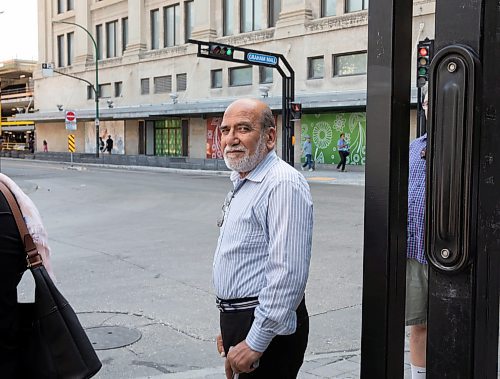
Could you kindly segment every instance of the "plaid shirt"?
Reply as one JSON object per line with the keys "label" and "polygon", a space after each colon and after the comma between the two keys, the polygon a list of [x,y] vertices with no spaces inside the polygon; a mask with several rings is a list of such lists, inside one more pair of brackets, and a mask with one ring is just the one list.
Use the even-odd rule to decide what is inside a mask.
{"label": "plaid shirt", "polygon": [[426,177],[426,168],[425,151],[427,144],[427,134],[416,139],[410,144],[409,151],[409,173],[408,196],[408,215],[407,238],[407,258],[415,259],[421,263],[427,264],[424,247],[425,215]]}

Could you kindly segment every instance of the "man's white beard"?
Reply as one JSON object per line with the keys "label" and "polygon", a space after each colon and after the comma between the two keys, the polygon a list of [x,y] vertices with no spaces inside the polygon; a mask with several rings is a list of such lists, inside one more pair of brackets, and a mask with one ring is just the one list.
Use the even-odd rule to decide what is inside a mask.
{"label": "man's white beard", "polygon": [[[265,157],[267,155],[268,151],[265,140],[266,136],[264,132],[260,137],[255,153],[250,157],[249,152],[246,147],[242,145],[230,146],[226,146],[224,150],[224,158],[226,166],[230,169],[242,173],[251,172]],[[246,154],[241,158],[231,157],[227,156],[228,151],[229,152],[233,150],[243,151]]]}

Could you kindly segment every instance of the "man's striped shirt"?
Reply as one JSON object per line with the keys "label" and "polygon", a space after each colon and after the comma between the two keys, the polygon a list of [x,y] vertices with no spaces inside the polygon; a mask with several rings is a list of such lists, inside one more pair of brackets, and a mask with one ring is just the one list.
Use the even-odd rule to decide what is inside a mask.
{"label": "man's striped shirt", "polygon": [[308,275],[311,252],[313,221],[313,207],[309,186],[302,174],[279,158],[273,150],[243,179],[239,179],[239,173],[233,172],[231,176],[234,186],[234,193],[221,228],[213,265],[213,281],[217,297],[226,300],[258,296],[259,304],[255,310],[255,319],[246,339],[247,343],[252,350],[263,352],[275,336],[295,333],[296,326],[296,310],[304,295]]}

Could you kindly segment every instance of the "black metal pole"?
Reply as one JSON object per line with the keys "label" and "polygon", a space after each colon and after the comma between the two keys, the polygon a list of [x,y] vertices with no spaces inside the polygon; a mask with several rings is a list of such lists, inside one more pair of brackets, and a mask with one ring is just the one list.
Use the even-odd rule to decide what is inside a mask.
{"label": "black metal pole", "polygon": [[[291,120],[292,118],[290,112],[288,112],[288,124],[290,127],[289,147],[290,149],[290,159],[289,163],[293,166],[295,163],[295,148],[294,144],[295,138],[294,139],[295,129],[295,123]],[[289,81],[288,79],[289,84],[288,89],[289,87],[289,91],[288,98],[289,98],[288,107],[289,111],[291,108],[291,104],[294,100],[295,86],[295,73],[291,70]]]}
{"label": "black metal pole", "polygon": [[288,116],[287,97],[287,80],[286,76],[282,76],[282,156],[285,161],[288,162],[288,156],[287,151],[288,153],[287,132],[287,120]]}
{"label": "black metal pole", "polygon": [[367,153],[365,181],[365,202],[362,321],[361,356],[361,378],[403,378],[405,284],[408,162],[410,107],[411,39],[412,11],[413,0],[381,0],[370,3],[368,31],[368,81],[367,104]]}
{"label": "black metal pole", "polygon": [[[500,54],[500,39],[497,33],[500,23],[500,12],[496,2],[456,0],[436,3],[436,44],[438,52],[431,68],[428,145],[427,246],[427,254],[434,260],[429,267],[429,298],[427,360],[427,378],[465,378],[490,379],[497,378],[499,295],[500,247],[500,191],[497,184],[500,177],[500,165],[498,161],[500,138],[498,115],[500,111],[499,73],[497,67]],[[467,258],[458,269],[447,267],[449,259],[459,262],[461,257]],[[431,204],[439,205],[441,212],[437,213]],[[433,181],[436,177],[443,181],[437,185]],[[463,59],[469,55],[475,59]]]}

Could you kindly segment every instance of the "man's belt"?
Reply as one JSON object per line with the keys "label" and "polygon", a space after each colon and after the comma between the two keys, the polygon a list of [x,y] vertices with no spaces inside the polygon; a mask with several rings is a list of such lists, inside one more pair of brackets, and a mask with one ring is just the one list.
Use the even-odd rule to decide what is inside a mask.
{"label": "man's belt", "polygon": [[249,310],[256,308],[259,304],[258,297],[251,297],[236,299],[227,300],[221,299],[217,297],[216,302],[217,308],[222,312],[235,312]]}

